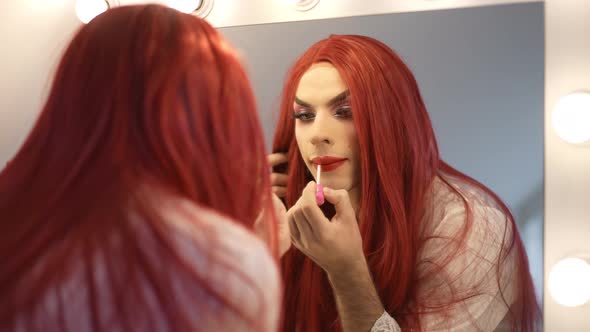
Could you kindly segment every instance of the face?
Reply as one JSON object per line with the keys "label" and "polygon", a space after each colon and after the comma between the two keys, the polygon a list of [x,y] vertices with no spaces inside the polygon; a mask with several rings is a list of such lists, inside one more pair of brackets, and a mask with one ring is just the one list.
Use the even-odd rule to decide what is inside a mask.
{"label": "face", "polygon": [[358,140],[352,117],[353,111],[350,106],[348,88],[335,67],[328,63],[317,63],[312,66],[302,77],[297,88],[293,108],[293,115],[295,119],[295,136],[302,157],[311,173],[317,181],[317,168],[318,164],[322,166],[320,181],[323,185],[333,189],[345,189],[351,193],[358,190],[360,182],[360,156]]}

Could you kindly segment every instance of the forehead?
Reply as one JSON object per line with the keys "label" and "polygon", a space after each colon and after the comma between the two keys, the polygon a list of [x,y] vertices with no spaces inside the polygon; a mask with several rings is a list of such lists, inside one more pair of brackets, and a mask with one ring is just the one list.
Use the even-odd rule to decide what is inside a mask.
{"label": "forehead", "polygon": [[325,62],[321,62],[313,65],[305,72],[300,81],[296,91],[296,97],[301,100],[313,105],[323,105],[339,94],[347,90],[347,86],[340,75],[338,71],[332,64]]}

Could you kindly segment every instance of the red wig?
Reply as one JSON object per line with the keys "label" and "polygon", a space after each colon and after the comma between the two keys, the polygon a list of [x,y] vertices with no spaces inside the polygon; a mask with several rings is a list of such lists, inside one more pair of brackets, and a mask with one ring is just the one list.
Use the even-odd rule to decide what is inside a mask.
{"label": "red wig", "polygon": [[[513,230],[516,226],[508,209],[495,194],[481,184],[456,170],[440,159],[434,132],[416,81],[413,75],[397,54],[384,44],[368,37],[347,35],[341,36],[334,35],[313,45],[298,59],[288,74],[282,95],[278,127],[274,140],[273,152],[287,152],[289,158],[288,169],[276,169],[289,174],[288,190],[286,201],[288,207],[292,206],[300,196],[305,184],[312,179],[301,157],[294,135],[295,124],[291,116],[296,89],[303,74],[316,62],[329,62],[337,69],[350,90],[350,100],[361,151],[361,197],[359,217],[365,255],[381,300],[387,312],[393,316],[404,329],[420,330],[420,315],[427,310],[426,305],[418,296],[419,279],[439,272],[435,268],[418,276],[418,254],[426,240],[421,232],[424,213],[431,208],[425,199],[435,178],[443,175],[455,177],[478,188],[489,195],[506,217]],[[300,252],[292,248],[283,259],[283,272],[285,284],[285,310],[284,331],[340,331],[340,325],[330,285],[322,270]],[[519,268],[516,297],[519,305],[511,309],[513,328],[523,331],[534,331],[539,311],[536,301],[523,245],[517,233],[506,245],[509,251],[515,251]],[[462,241],[472,221],[470,213],[466,213],[466,228],[457,238]],[[463,300],[457,298],[449,300],[449,305]],[[463,199],[466,210],[470,211],[469,203]]]}
{"label": "red wig", "polygon": [[[97,17],[79,30],[66,50],[57,70],[46,104],[23,146],[0,175],[0,330],[10,329],[24,322],[24,330],[46,330],[45,323],[62,320],[61,310],[69,304],[60,299],[50,313],[38,307],[47,292],[58,289],[76,269],[86,271],[84,282],[75,290],[88,292],[91,329],[108,330],[99,317],[103,306],[108,306],[116,313],[115,322],[125,331],[133,330],[136,319],[150,321],[156,312],[171,331],[198,331],[199,299],[194,299],[197,307],[185,308],[171,295],[178,286],[201,287],[223,302],[219,295],[191,270],[187,261],[174,250],[174,238],[158,210],[157,200],[146,198],[145,192],[164,193],[216,211],[251,230],[261,209],[272,209],[269,174],[263,137],[249,81],[236,55],[218,32],[202,19],[163,6],[147,5],[114,8]],[[142,217],[142,229],[150,234],[152,250],[159,257],[149,257],[142,248],[145,244],[130,216]],[[268,219],[265,235],[276,258],[276,231],[273,220]],[[104,271],[107,285],[92,272],[99,260]],[[151,288],[149,299],[135,282],[140,279]],[[234,307],[235,313],[240,314],[242,308]]]}

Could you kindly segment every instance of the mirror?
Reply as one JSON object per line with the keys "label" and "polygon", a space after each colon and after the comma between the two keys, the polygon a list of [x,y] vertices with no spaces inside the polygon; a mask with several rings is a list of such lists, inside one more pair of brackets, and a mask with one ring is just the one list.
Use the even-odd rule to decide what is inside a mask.
{"label": "mirror", "polygon": [[387,44],[403,58],[415,75],[434,126],[442,158],[461,171],[481,181],[499,195],[511,209],[518,224],[528,255],[538,297],[542,304],[543,278],[543,187],[544,69],[544,8],[542,3],[522,3],[516,4],[445,10],[390,14],[221,28],[222,33],[240,50],[249,71],[259,105],[267,142],[270,148],[277,117],[280,92],[286,72],[295,59],[313,43],[332,34],[357,34],[370,36]]}

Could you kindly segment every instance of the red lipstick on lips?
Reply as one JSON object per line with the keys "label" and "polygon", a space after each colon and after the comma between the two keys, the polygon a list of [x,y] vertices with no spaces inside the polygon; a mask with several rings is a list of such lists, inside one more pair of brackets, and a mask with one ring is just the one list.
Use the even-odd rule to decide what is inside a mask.
{"label": "red lipstick on lips", "polygon": [[347,159],[345,158],[341,158],[329,156],[326,156],[322,157],[317,157],[312,159],[311,162],[316,165],[322,165],[322,172],[329,172],[336,169],[342,165]]}

